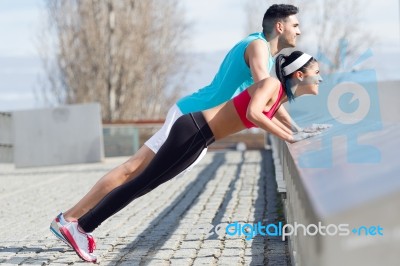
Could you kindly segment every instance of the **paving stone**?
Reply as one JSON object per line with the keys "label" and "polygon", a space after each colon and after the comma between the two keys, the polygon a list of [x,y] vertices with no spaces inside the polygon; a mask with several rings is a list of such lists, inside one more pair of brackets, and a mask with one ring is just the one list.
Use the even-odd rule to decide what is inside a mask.
{"label": "paving stone", "polygon": [[221,254],[221,249],[215,248],[203,248],[201,249],[200,249],[197,255],[198,259],[200,257],[219,257]]}
{"label": "paving stone", "polygon": [[179,249],[174,253],[173,258],[195,258],[197,253],[196,249]]}
{"label": "paving stone", "polygon": [[244,259],[239,257],[220,257],[218,260],[217,264],[220,265],[228,266],[237,265],[242,265],[244,263]]}
{"label": "paving stone", "polygon": [[215,265],[216,263],[216,259],[213,257],[198,257],[194,260],[193,265],[193,266],[206,265]]}
{"label": "paving stone", "polygon": [[189,248],[197,249],[201,246],[201,242],[199,241],[183,241],[180,246],[179,248],[182,249],[191,249]]}
{"label": "paving stone", "polygon": [[193,259],[170,259],[170,265],[173,266],[188,266],[192,265]]}
{"label": "paving stone", "polygon": [[221,257],[231,257],[229,256],[235,257],[242,256],[244,255],[244,251],[242,249],[234,248],[224,248],[222,251]]}

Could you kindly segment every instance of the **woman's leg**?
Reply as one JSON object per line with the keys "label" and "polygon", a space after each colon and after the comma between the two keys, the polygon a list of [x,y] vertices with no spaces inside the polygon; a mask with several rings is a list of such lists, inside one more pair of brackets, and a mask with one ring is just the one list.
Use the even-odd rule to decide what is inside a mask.
{"label": "woman's leg", "polygon": [[165,122],[160,130],[153,136],[140,148],[136,154],[132,156],[129,160],[115,168],[101,178],[79,202],[63,214],[66,220],[70,221],[78,219],[88,211],[98,204],[100,200],[115,188],[133,179],[143,171],[148,165],[162,145],[167,137],[172,126],[178,117],[180,117],[182,114],[178,107],[175,105],[169,109]]}
{"label": "woman's leg", "polygon": [[195,113],[196,124],[190,115],[183,116],[178,119],[172,128],[169,137],[145,170],[138,176],[134,179],[118,187],[111,192],[94,208],[88,212],[78,220],[79,225],[87,232],[91,232],[105,220],[123,208],[136,198],[141,196],[147,193],[161,184],[169,180],[184,170],[195,161],[206,146],[213,142],[213,135],[201,113]]}
{"label": "woman's leg", "polygon": [[142,172],[153,158],[155,154],[152,150],[145,145],[143,145],[136,154],[132,156],[129,160],[113,169],[101,178],[79,202],[63,214],[65,219],[69,221],[78,219],[97,204],[105,196],[115,188],[133,179]]}

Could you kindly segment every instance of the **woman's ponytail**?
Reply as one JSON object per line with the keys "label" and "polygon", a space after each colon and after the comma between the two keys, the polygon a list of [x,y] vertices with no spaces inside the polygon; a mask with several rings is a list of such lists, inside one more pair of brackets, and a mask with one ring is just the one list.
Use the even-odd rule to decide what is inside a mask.
{"label": "woman's ponytail", "polygon": [[281,83],[282,87],[286,94],[290,102],[291,101],[294,99],[294,96],[291,90],[286,87],[287,84],[285,76],[283,69],[284,66],[282,65],[287,65],[288,63],[288,56],[282,55],[284,54],[279,54],[276,58],[276,63],[275,68],[276,72],[276,76]]}
{"label": "woman's ponytail", "polygon": [[281,82],[283,86],[285,82],[284,80],[284,76],[282,64],[285,62],[286,58],[286,56],[282,54],[279,54],[276,58],[276,62],[275,66],[276,76],[280,82]]}

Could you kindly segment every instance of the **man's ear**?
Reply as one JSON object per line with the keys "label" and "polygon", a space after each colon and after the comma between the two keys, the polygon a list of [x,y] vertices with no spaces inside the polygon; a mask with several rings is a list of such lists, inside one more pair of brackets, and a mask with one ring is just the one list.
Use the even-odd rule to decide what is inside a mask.
{"label": "man's ear", "polygon": [[283,21],[279,21],[275,24],[275,28],[277,32],[277,33],[282,34],[284,30],[284,26],[282,22]]}

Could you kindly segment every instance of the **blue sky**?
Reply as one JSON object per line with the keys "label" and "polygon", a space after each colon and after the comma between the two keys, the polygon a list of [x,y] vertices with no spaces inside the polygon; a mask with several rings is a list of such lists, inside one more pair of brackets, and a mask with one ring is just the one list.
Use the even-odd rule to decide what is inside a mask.
{"label": "blue sky", "polygon": [[[43,105],[35,100],[34,88],[39,88],[38,80],[41,73],[41,65],[36,48],[38,32],[42,25],[42,20],[44,16],[42,0],[0,0],[0,9],[0,111],[35,108]],[[202,1],[186,0],[180,0],[186,10],[186,16],[191,26],[191,40],[188,52],[199,53],[204,59],[201,63],[194,66],[191,79],[193,90],[209,81],[217,69],[220,61],[228,49],[244,36],[245,16],[243,10],[245,0],[206,0]],[[377,67],[379,79],[392,79],[397,76],[400,58],[399,0],[371,0],[365,9],[365,24],[378,40],[372,49],[375,56],[372,60]]]}

